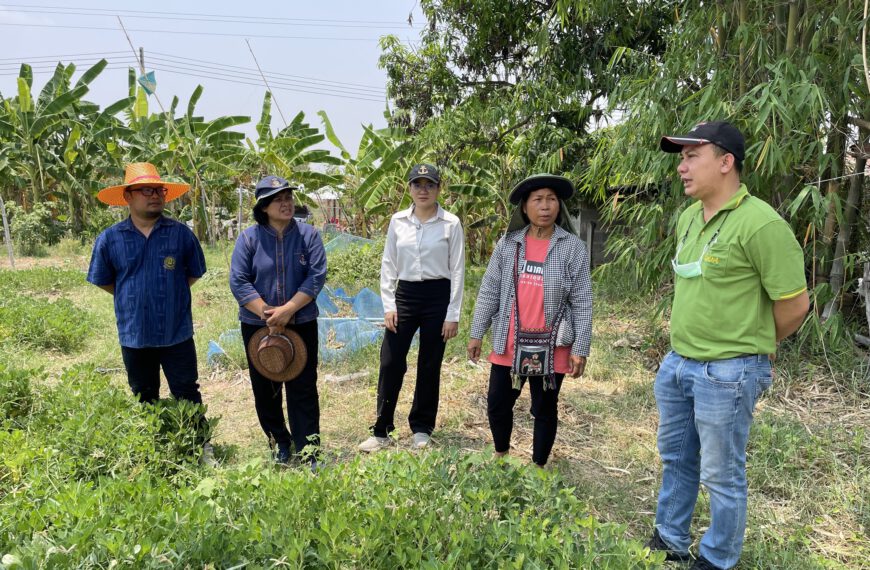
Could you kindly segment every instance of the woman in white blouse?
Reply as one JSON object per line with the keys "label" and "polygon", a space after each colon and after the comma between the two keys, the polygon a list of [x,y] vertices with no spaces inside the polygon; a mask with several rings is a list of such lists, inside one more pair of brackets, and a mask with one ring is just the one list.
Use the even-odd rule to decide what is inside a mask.
{"label": "woman in white blouse", "polygon": [[463,231],[458,217],[442,209],[437,200],[440,190],[440,176],[434,165],[420,164],[412,169],[408,177],[413,206],[393,215],[390,222],[382,260],[381,279],[381,295],[384,306],[386,331],[382,346],[377,398],[377,417],[372,429],[372,436],[360,444],[360,451],[371,452],[390,446],[389,434],[395,431],[394,416],[397,401],[407,367],[407,355],[415,332],[420,329],[420,342],[414,398],[409,417],[414,447],[422,448],[428,445],[435,423],[438,406],[441,365],[447,341],[457,335],[463,293],[465,256]]}

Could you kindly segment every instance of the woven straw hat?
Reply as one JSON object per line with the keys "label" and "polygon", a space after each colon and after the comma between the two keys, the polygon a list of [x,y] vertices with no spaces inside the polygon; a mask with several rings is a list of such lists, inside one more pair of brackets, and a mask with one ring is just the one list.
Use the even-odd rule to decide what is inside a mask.
{"label": "woven straw hat", "polygon": [[123,196],[125,189],[146,185],[161,185],[167,189],[166,202],[170,202],[187,192],[190,188],[190,184],[163,181],[160,177],[154,164],[143,162],[141,163],[131,163],[126,167],[124,184],[105,188],[98,193],[97,197],[100,201],[109,205],[120,206],[126,206],[127,202]]}
{"label": "woven straw hat", "polygon": [[271,335],[268,327],[263,327],[254,333],[248,344],[248,353],[255,369],[266,378],[278,382],[284,382],[293,380],[299,376],[307,362],[307,349],[301,336],[295,331],[284,329]]}

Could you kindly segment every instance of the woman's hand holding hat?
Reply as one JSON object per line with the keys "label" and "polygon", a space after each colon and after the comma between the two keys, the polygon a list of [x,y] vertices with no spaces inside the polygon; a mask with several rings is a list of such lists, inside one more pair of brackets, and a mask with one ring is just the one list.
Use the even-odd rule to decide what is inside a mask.
{"label": "woman's hand holding hat", "polygon": [[283,328],[289,323],[297,310],[295,306],[291,301],[285,304],[277,307],[269,307],[264,310],[264,315],[267,325],[271,328]]}

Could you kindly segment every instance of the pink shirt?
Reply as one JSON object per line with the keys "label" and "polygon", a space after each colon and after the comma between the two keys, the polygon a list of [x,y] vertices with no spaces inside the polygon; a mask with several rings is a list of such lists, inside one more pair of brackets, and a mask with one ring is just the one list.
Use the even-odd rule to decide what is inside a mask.
{"label": "pink shirt", "polygon": [[[527,234],[525,239],[526,247],[526,259],[524,268],[521,259],[520,277],[518,285],[518,294],[520,318],[523,328],[528,329],[534,328],[539,329],[545,327],[543,268],[549,245],[549,239],[539,239]],[[515,317],[515,307],[512,306],[508,333],[505,354],[499,354],[491,352],[488,359],[490,363],[505,366],[513,366]],[[570,374],[570,347],[556,347],[555,354],[554,368],[556,373]]]}

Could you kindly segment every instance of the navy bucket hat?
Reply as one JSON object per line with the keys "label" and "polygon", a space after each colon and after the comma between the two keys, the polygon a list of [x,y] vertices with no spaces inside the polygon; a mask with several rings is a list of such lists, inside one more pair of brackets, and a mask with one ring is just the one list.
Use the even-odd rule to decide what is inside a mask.
{"label": "navy bucket hat", "polygon": [[255,197],[258,202],[285,190],[294,190],[298,189],[298,186],[292,185],[285,179],[274,175],[270,175],[261,179],[257,184],[255,188]]}

